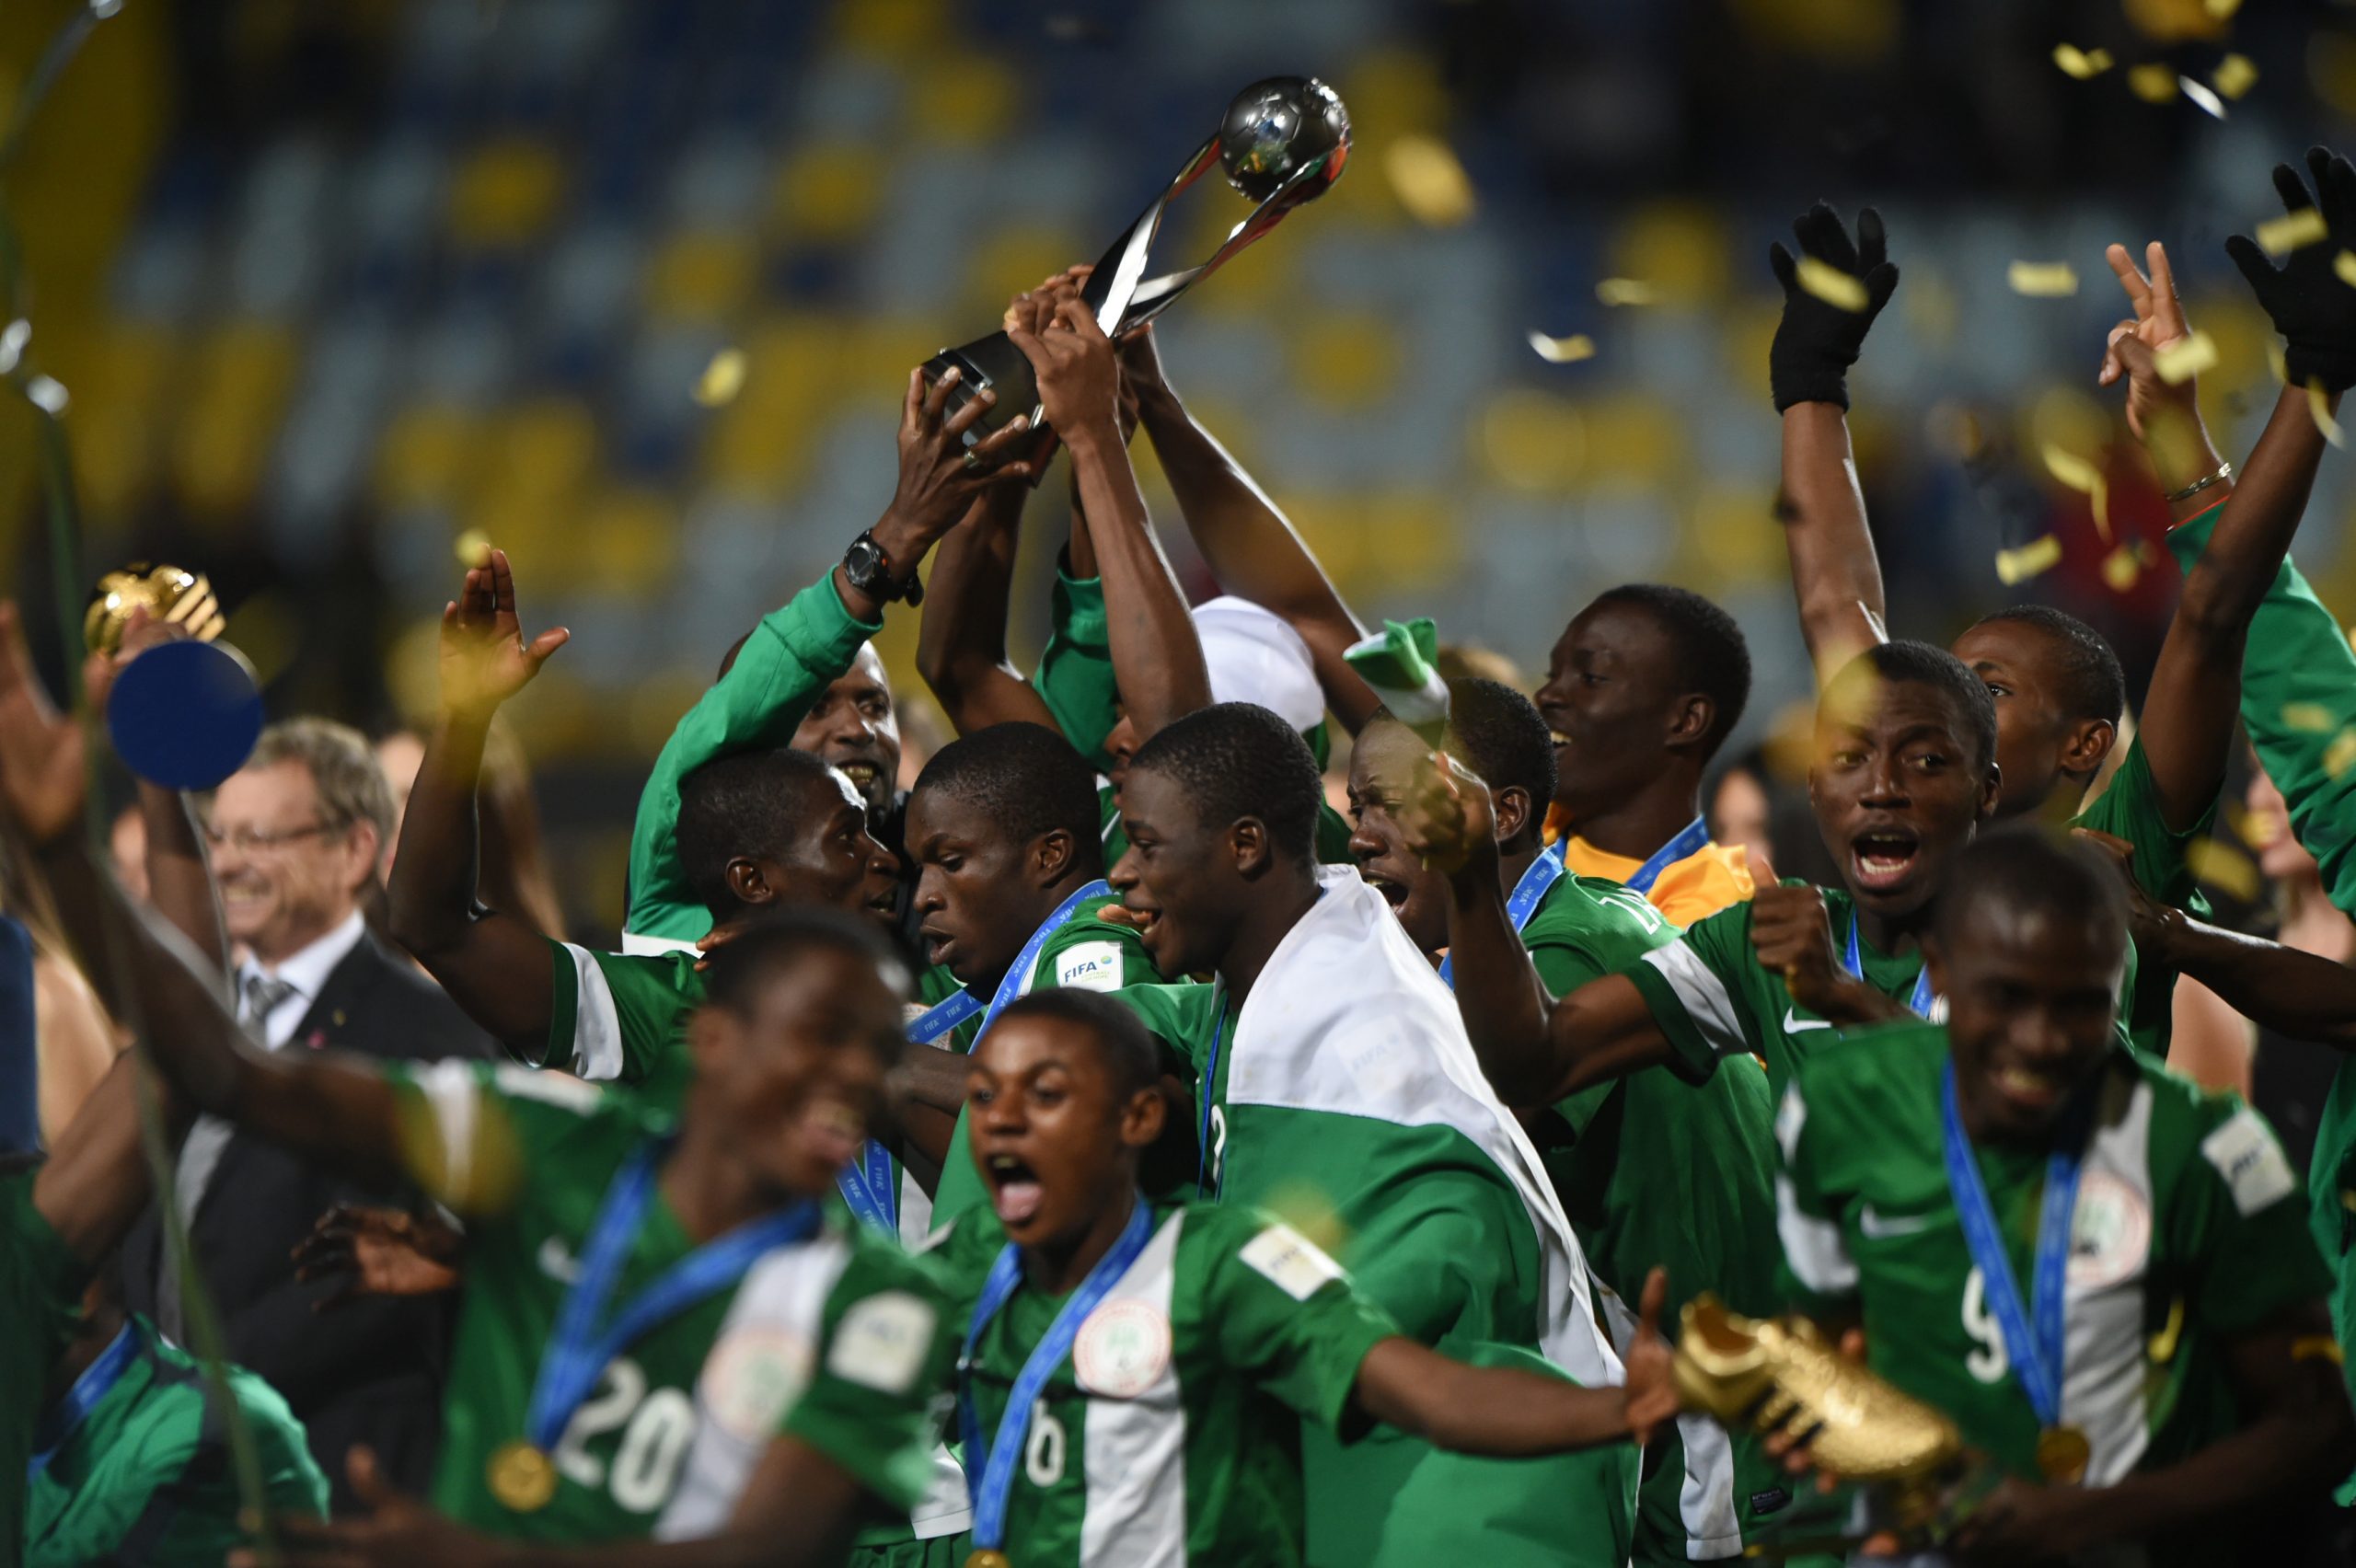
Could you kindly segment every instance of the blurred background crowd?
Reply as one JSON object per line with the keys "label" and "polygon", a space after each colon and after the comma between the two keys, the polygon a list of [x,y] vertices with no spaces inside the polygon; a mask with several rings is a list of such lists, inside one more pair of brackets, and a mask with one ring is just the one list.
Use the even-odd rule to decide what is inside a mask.
{"label": "blurred background crowd", "polygon": [[[1730,757],[1758,744],[1773,831],[1778,726],[1810,693],[1773,507],[1778,435],[1764,369],[1780,299],[1762,255],[1789,215],[1818,196],[1882,208],[1907,284],[1853,382],[1859,461],[1900,627],[1931,640],[2024,593],[2065,605],[2109,635],[2139,680],[2173,597],[2163,506],[2094,379],[2106,329],[2125,312],[2101,248],[2162,238],[2223,363],[2201,378],[2217,446],[2238,458],[2270,401],[2267,325],[2223,258],[2222,236],[2264,219],[2265,169],[2311,139],[2347,142],[2356,113],[2356,9],[2213,0],[125,0],[59,85],[5,176],[40,369],[64,386],[89,569],[162,559],[210,572],[276,711],[334,714],[385,735],[428,710],[434,620],[476,537],[509,549],[541,624],[570,625],[576,644],[515,710],[566,926],[597,940],[618,924],[627,825],[647,763],[739,634],[830,562],[889,497],[898,389],[921,357],[988,330],[1009,293],[1102,249],[1207,136],[1236,87],[1274,73],[1321,75],[1349,104],[1357,139],[1347,179],[1185,300],[1159,331],[1172,382],[1288,513],[1362,616],[1433,614],[1446,635],[1534,671],[1571,610],[1611,582],[1663,579],[1718,598],[1750,638],[1760,686]],[[0,528],[28,585],[47,582],[33,416],[11,398],[0,409]],[[2356,605],[2350,467],[2328,463],[2296,553],[2328,603]],[[2232,905],[2263,915],[2272,818],[2233,811],[2206,868]],[[79,0],[0,6],[0,114],[24,90],[43,40]],[[1033,510],[1016,657],[1036,649],[1063,519],[1059,478]],[[1214,179],[1175,206],[1157,261],[1194,262],[1249,209]],[[881,639],[919,762],[926,726],[907,618]],[[1999,581],[1997,554],[2052,536],[2061,560],[2016,591]],[[2107,538],[2085,496],[2054,478],[2049,448],[2108,473]],[[1807,870],[1807,827],[1773,842],[1779,870]],[[1592,343],[1586,358],[1533,352],[1531,332]],[[1174,515],[1141,443],[1149,501]],[[2048,268],[2024,294],[2014,263]]]}

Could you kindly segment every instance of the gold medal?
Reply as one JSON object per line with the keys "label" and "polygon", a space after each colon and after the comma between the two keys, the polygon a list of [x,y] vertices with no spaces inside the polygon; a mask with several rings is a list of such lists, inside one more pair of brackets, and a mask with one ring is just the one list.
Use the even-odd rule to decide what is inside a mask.
{"label": "gold medal", "polygon": [[981,1549],[971,1552],[965,1562],[964,1568],[1011,1568],[1011,1559],[1004,1552],[992,1549]]}
{"label": "gold medal", "polygon": [[519,1439],[499,1447],[489,1461],[486,1473],[490,1492],[506,1509],[520,1513],[532,1513],[548,1506],[555,1495],[559,1477],[550,1457],[529,1442]]}
{"label": "gold medal", "polygon": [[2090,1443],[2082,1429],[2067,1424],[2057,1424],[2042,1432],[2038,1440],[2036,1457],[2039,1470],[2050,1483],[2060,1485],[2074,1485],[2083,1481],[2091,1457]]}

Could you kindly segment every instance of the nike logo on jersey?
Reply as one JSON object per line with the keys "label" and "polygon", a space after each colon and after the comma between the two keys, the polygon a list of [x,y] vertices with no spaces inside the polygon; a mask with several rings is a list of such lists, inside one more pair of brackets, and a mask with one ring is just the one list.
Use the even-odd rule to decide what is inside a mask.
{"label": "nike logo on jersey", "polygon": [[1829,1029],[1834,1027],[1829,1020],[1803,1020],[1798,1018],[1794,1009],[1788,1006],[1783,1020],[1783,1030],[1786,1034],[1814,1030]]}
{"label": "nike logo on jersey", "polygon": [[1928,1228],[1936,1216],[1931,1214],[1886,1217],[1877,1212],[1869,1203],[1862,1207],[1859,1216],[1859,1229],[1866,1239],[1876,1240],[1896,1239],[1919,1233]]}
{"label": "nike logo on jersey", "polygon": [[579,1276],[579,1264],[564,1243],[554,1235],[544,1239],[537,1252],[537,1261],[542,1271],[551,1278],[567,1285],[576,1283]]}

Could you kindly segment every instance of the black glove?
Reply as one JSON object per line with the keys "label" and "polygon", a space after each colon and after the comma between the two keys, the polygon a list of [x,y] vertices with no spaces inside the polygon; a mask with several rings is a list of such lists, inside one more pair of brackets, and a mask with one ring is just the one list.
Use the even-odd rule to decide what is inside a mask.
{"label": "black glove", "polygon": [[1847,310],[1813,294],[1799,283],[1795,256],[1780,242],[1771,245],[1770,262],[1785,294],[1785,306],[1770,350],[1771,387],[1778,413],[1799,402],[1831,402],[1848,408],[1844,371],[1856,361],[1873,320],[1893,294],[1900,270],[1887,259],[1886,236],[1879,214],[1871,206],[1860,210],[1855,245],[1831,206],[1820,201],[1792,225],[1801,251],[1861,282],[1868,297],[1863,310]]}
{"label": "black glove", "polygon": [[2319,145],[2309,150],[2306,160],[2316,196],[2291,165],[2276,166],[2272,179],[2288,213],[2298,213],[2319,206],[2328,236],[2290,251],[2279,271],[2251,237],[2229,236],[2225,247],[2285,341],[2286,377],[2296,387],[2319,382],[2327,391],[2339,392],[2356,385],[2356,289],[2338,277],[2335,260],[2344,251],[2356,250],[2356,166]]}

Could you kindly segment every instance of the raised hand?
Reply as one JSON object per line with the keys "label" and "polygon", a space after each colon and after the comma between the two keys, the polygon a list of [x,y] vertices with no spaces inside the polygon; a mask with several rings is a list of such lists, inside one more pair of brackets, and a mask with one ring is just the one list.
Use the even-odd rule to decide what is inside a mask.
{"label": "raised hand", "polygon": [[1751,905],[1751,940],[1760,966],[1781,975],[1796,1003],[1830,1017],[1840,1005],[1837,986],[1847,978],[1835,953],[1827,908],[1820,891],[1813,887],[1774,884],[1758,887]]}
{"label": "raised hand", "polygon": [[569,630],[560,628],[545,631],[526,643],[523,636],[509,559],[504,550],[493,548],[485,565],[469,569],[460,596],[445,606],[440,640],[439,662],[443,708],[453,716],[487,723],[492,713],[535,678],[547,659],[570,640]]}
{"label": "raised hand", "polygon": [[93,651],[85,661],[83,680],[85,698],[95,719],[103,719],[115,680],[141,652],[165,642],[185,640],[194,635],[183,622],[155,617],[144,605],[132,609],[125,620],[118,649],[113,654]]}
{"label": "raised hand", "polygon": [[2229,236],[2225,247],[2285,341],[2285,364],[2289,383],[2299,387],[2319,383],[2326,392],[2340,392],[2356,384],[2356,291],[2338,276],[2337,260],[2341,252],[2356,248],[2356,165],[2319,145],[2309,150],[2305,160],[2314,192],[2291,165],[2278,165],[2272,174],[2277,191],[2290,215],[2317,210],[2327,228],[2327,236],[2292,248],[2277,269],[2254,239],[2239,235]]}
{"label": "raised hand", "polygon": [[2152,240],[2145,250],[2149,274],[2136,265],[2124,245],[2113,244],[2107,248],[2107,260],[2129,298],[2134,315],[2111,329],[2097,382],[2106,387],[2128,377],[2127,421],[2131,432],[2144,441],[2174,421],[2196,429],[2200,426],[2196,378],[2187,375],[2173,385],[2157,374],[2155,356],[2191,336],[2164,244]]}
{"label": "raised hand", "polygon": [[1426,866],[1451,876],[1474,874],[1484,866],[1493,878],[1497,857],[1493,804],[1486,783],[1443,753],[1433,753],[1418,764],[1404,798],[1393,814],[1406,847],[1420,858]]}
{"label": "raised hand", "polygon": [[1865,295],[1863,302],[1837,303],[1809,291],[1794,253],[1778,241],[1771,246],[1769,260],[1786,299],[1770,352],[1771,385],[1777,412],[1802,402],[1827,402],[1848,408],[1844,372],[1856,362],[1873,321],[1890,298],[1899,281],[1899,268],[1888,260],[1886,234],[1878,213],[1871,207],[1860,209],[1854,242],[1831,205],[1820,201],[1792,224],[1801,256],[1819,261],[1859,283]]}
{"label": "raised hand", "polygon": [[1659,1333],[1659,1320],[1666,1297],[1667,1277],[1664,1270],[1657,1266],[1648,1273],[1641,1296],[1638,1329],[1625,1356],[1624,1404],[1632,1436],[1640,1447],[1648,1443],[1658,1425],[1676,1417],[1680,1405],[1674,1380],[1674,1353]]}
{"label": "raised hand", "polygon": [[87,743],[81,725],[55,709],[34,670],[16,605],[0,602],[0,804],[31,844],[46,844],[75,829],[83,816],[87,780]]}
{"label": "raised hand", "polygon": [[461,1278],[454,1264],[463,1247],[462,1238],[437,1220],[421,1219],[404,1210],[340,1204],[319,1218],[312,1233],[291,1251],[298,1282],[337,1278],[337,1289],[313,1305],[313,1311],[325,1313],[368,1296],[395,1297],[433,1295],[457,1288]]}
{"label": "raised hand", "polygon": [[985,387],[952,415],[943,412],[963,373],[953,368],[928,386],[920,370],[911,370],[898,436],[899,469],[894,498],[873,532],[895,560],[913,560],[964,517],[977,494],[987,487],[1027,479],[1033,471],[1028,460],[999,461],[1009,448],[1020,443],[1029,429],[1028,417],[1020,415],[968,450],[964,436],[997,402],[997,393]]}
{"label": "raised hand", "polygon": [[1113,344],[1075,291],[1027,295],[1010,310],[1009,336],[1033,365],[1045,418],[1068,444],[1082,429],[1100,429],[1111,422],[1117,435],[1119,366]]}

